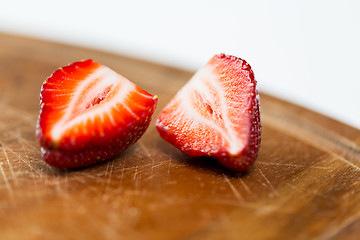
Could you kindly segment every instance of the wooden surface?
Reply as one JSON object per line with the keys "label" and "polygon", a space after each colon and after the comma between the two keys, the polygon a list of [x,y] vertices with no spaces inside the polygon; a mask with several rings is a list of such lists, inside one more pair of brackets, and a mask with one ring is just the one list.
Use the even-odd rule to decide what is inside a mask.
{"label": "wooden surface", "polygon": [[266,95],[261,94],[261,109],[263,128],[263,137],[258,159],[252,170],[245,174],[238,174],[228,171],[211,159],[187,157],[161,139],[156,132],[153,121],[145,135],[127,151],[114,159],[92,167],[74,171],[58,170],[49,166],[41,160],[39,149],[34,136],[35,124],[39,109],[39,92],[43,80],[59,67],[77,60],[91,58],[112,68],[151,93],[159,95],[159,103],[154,118],[166,103],[190,77],[192,73],[127,57],[86,49],[0,34],[0,229],[0,239],[360,239],[360,131],[320,115]]}

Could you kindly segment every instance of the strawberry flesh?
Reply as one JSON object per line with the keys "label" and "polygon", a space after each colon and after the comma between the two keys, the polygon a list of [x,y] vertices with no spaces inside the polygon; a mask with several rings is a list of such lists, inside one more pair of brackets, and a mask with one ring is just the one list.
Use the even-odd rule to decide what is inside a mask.
{"label": "strawberry flesh", "polygon": [[110,158],[122,152],[141,137],[149,125],[157,103],[157,97],[151,95],[109,68],[90,59],[84,61],[80,61],[58,69],[43,83],[40,96],[40,113],[37,124],[36,136],[41,146],[41,152],[44,160],[55,167],[64,168],[74,168],[87,166]]}
{"label": "strawberry flesh", "polygon": [[216,159],[224,166],[235,171],[247,171],[253,164],[257,157],[261,139],[261,129],[259,105],[259,97],[253,72],[250,66],[246,61],[236,57],[220,54],[213,57],[204,67],[200,68],[190,80],[163,109],[156,122],[156,127],[161,137],[191,157],[210,156]]}

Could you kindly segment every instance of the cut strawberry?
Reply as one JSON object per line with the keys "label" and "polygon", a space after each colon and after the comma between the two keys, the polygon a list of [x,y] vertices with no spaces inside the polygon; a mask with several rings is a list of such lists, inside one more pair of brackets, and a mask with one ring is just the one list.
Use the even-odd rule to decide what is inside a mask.
{"label": "cut strawberry", "polygon": [[236,171],[246,171],[251,167],[257,157],[261,139],[261,128],[259,106],[259,97],[253,72],[248,62],[236,57],[222,54],[215,56],[191,78],[189,82],[181,89],[162,111],[157,120],[156,125],[161,137],[185,153],[193,157],[202,156],[211,156],[217,159],[223,166]]}
{"label": "cut strawberry", "polygon": [[99,162],[117,155],[139,139],[148,127],[157,103],[157,97],[152,95],[141,89],[127,79],[108,68],[92,60],[88,60],[75,63],[57,70],[43,83],[41,91],[40,102],[41,109],[37,124],[36,135],[41,146],[41,150],[44,160],[55,167],[64,168],[73,168],[87,166]]}

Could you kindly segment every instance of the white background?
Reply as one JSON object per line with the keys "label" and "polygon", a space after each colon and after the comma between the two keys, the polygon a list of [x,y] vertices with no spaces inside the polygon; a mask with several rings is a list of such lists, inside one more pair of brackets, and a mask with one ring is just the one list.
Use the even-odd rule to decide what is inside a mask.
{"label": "white background", "polygon": [[360,1],[355,0],[329,1],[312,0],[300,1],[285,0],[281,1],[238,1],[234,0],[208,1],[185,0],[179,1],[152,0],[124,1],[108,0],[88,1],[64,0],[60,1],[30,0],[13,0],[2,2],[0,6],[0,31],[37,37],[129,55],[195,71],[215,54],[223,52],[243,58],[249,62],[253,69],[261,91],[283,98],[334,118],[356,127],[360,129],[360,46]]}

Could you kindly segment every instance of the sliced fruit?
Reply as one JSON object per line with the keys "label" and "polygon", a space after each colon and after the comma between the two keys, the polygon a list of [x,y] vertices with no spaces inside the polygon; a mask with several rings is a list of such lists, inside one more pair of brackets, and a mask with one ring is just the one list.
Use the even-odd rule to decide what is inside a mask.
{"label": "sliced fruit", "polygon": [[123,151],[138,140],[142,136],[149,124],[157,103],[157,96],[153,96],[112,70],[90,59],[73,63],[57,70],[43,83],[40,96],[40,114],[37,122],[36,135],[41,146],[41,150],[44,160],[55,167],[64,168],[74,168],[87,166],[112,157]]}
{"label": "sliced fruit", "polygon": [[253,72],[250,66],[246,61],[236,57],[222,54],[213,57],[204,67],[200,68],[190,80],[163,109],[156,122],[156,127],[161,137],[185,153],[193,157],[204,156],[211,156],[218,160],[223,166],[236,171],[246,171],[252,166],[257,156],[261,139],[261,128],[259,106],[259,97]]}

